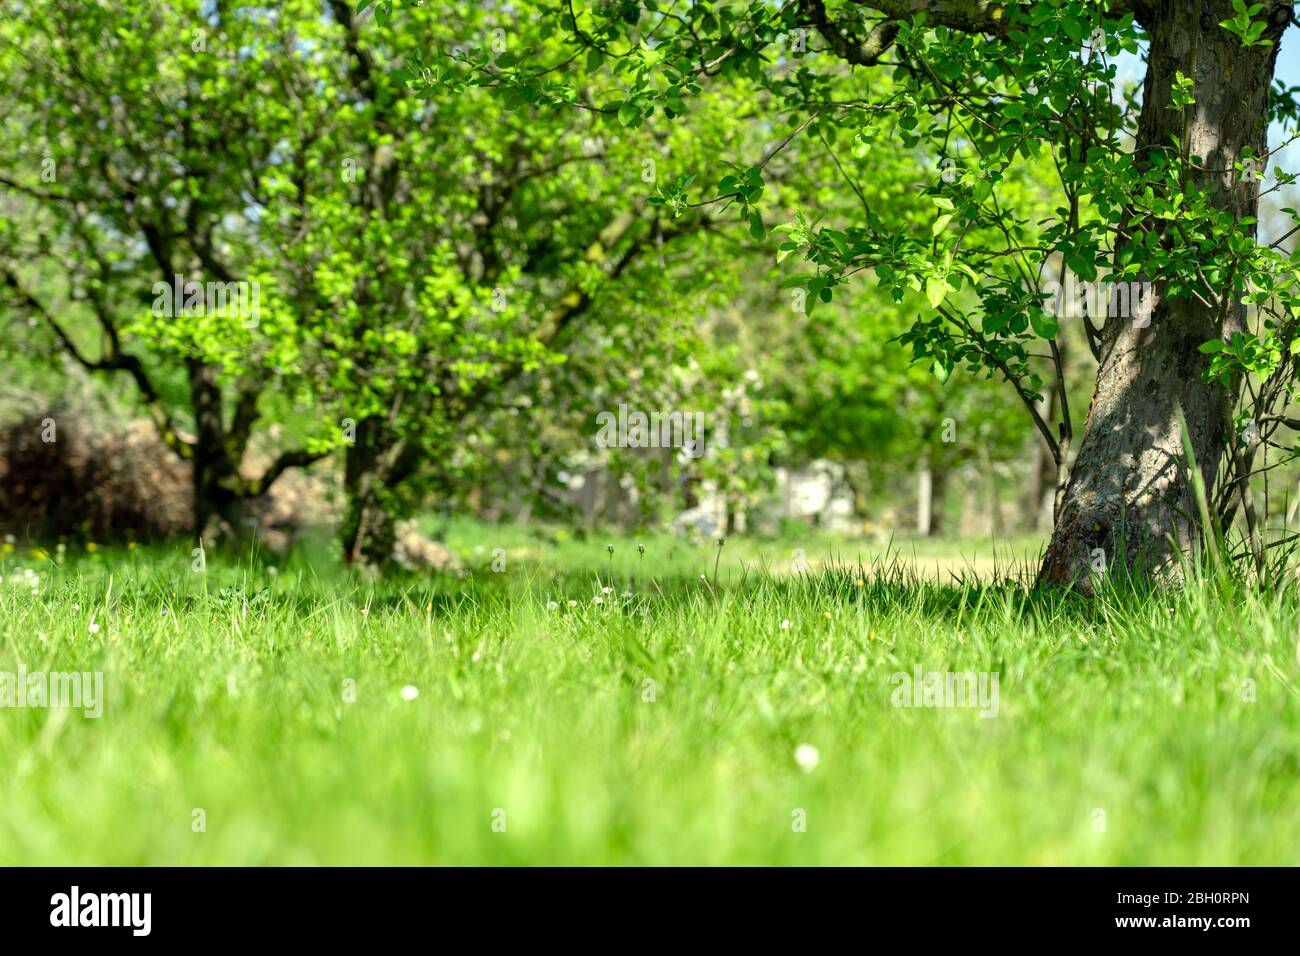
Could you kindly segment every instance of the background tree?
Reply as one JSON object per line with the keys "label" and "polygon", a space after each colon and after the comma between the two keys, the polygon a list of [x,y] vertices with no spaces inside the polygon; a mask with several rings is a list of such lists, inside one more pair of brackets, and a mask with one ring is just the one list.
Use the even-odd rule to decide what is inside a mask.
{"label": "background tree", "polygon": [[[193,466],[198,533],[216,517],[238,531],[242,502],[263,493],[281,472],[343,448],[344,554],[350,561],[387,559],[396,519],[411,514],[431,487],[446,486],[437,470],[521,382],[570,358],[626,368],[630,359],[652,366],[685,334],[710,257],[680,255],[676,246],[710,226],[709,216],[649,203],[656,191],[672,196],[671,164],[718,149],[686,128],[658,134],[625,130],[604,107],[562,112],[508,90],[470,88],[456,77],[456,57],[430,67],[416,55],[430,39],[495,70],[551,55],[556,42],[528,22],[483,10],[415,11],[421,38],[356,13],[350,4],[302,1],[251,8],[134,4],[52,4],[39,15],[6,24],[11,129],[36,132],[8,139],[14,154],[3,184],[37,228],[12,226],[5,234],[5,277],[16,313],[37,315],[68,354],[91,370],[128,372],[169,447]],[[154,285],[178,275],[188,282],[255,282],[261,294],[257,324],[228,310],[157,315],[148,308]],[[262,473],[247,475],[246,452],[259,418],[288,402],[304,416],[305,444],[282,454]],[[734,136],[735,90],[700,113],[712,136]],[[104,53],[87,63],[80,51],[108,36]]]}
{"label": "background tree", "polygon": [[[214,519],[236,534],[242,530],[242,502],[263,494],[285,469],[309,463],[321,455],[300,447],[284,448],[264,470],[249,477],[241,468],[262,412],[263,366],[285,361],[284,314],[268,295],[255,324],[233,308],[186,310],[180,302],[154,318],[155,284],[262,282],[268,258],[260,243],[256,198],[260,179],[272,164],[284,129],[286,85],[292,86],[295,34],[288,24],[295,13],[309,23],[307,3],[288,3],[278,13],[260,8],[222,16],[219,5],[54,1],[7,14],[0,25],[0,99],[5,103],[1,184],[16,216],[0,232],[0,288],[17,315],[36,317],[67,355],[89,371],[126,374],[167,446],[193,467],[195,533],[201,536]],[[229,361],[213,361],[203,344],[214,337],[227,342]]]}
{"label": "background tree", "polygon": [[[349,505],[343,528],[344,553],[350,561],[379,561],[391,553],[395,520],[412,514],[428,489],[441,484],[437,463],[468,451],[463,442],[527,384],[531,391],[547,368],[580,360],[595,363],[612,383],[633,357],[647,373],[672,350],[710,260],[683,256],[677,248],[711,226],[707,214],[676,215],[652,195],[673,195],[667,156],[704,158],[710,147],[692,128],[640,134],[614,123],[614,111],[578,101],[574,109],[556,110],[544,85],[524,92],[506,83],[466,84],[471,68],[505,77],[528,63],[565,59],[561,43],[527,19],[491,9],[412,10],[412,30],[392,30],[381,17],[360,19],[340,1],[329,6],[344,35],[349,60],[318,80],[328,102],[344,101],[323,136],[317,123],[301,125],[295,150],[313,190],[310,203],[302,202],[287,166],[272,194],[284,203],[267,217],[285,230],[280,241],[304,307],[297,324],[306,380],[340,423],[346,449],[344,483]],[[703,106],[700,119],[713,136],[728,136],[737,102],[730,91]],[[430,42],[447,49],[440,59],[419,55]],[[354,175],[330,174],[342,165]]]}

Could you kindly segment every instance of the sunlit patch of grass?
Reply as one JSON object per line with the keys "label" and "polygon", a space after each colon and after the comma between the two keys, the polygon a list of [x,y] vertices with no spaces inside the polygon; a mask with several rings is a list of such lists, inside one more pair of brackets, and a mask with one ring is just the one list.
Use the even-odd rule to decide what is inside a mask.
{"label": "sunlit patch of grass", "polygon": [[[1030,590],[1015,574],[922,581],[898,555],[838,556],[795,574],[759,559],[772,542],[686,545],[671,557],[667,538],[593,538],[509,557],[501,574],[485,559],[464,576],[400,575],[378,580],[346,574],[315,550],[277,564],[209,555],[205,573],[191,572],[188,548],[108,547],[41,564],[38,589],[0,587],[0,670],[104,671],[109,695],[101,719],[42,709],[0,709],[0,863],[171,864],[365,863],[1294,864],[1300,861],[1300,615],[1293,597],[1201,583],[1154,594],[1104,593],[1092,601]],[[974,708],[895,707],[896,676],[921,671],[998,674],[998,716],[984,719]],[[0,575],[30,560],[0,559]]]}

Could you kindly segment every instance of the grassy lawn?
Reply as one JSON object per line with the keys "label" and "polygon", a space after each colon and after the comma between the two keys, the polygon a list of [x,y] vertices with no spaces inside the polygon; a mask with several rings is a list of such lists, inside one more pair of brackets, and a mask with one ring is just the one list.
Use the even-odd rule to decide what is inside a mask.
{"label": "grassy lawn", "polygon": [[[100,549],[43,560],[10,553],[0,563],[0,671],[104,671],[107,697],[100,719],[57,709],[0,709],[0,864],[1300,864],[1300,619],[1293,596],[1262,597],[1203,583],[1156,596],[1076,602],[1006,584],[921,580],[909,565],[822,536],[787,542],[727,541],[714,576],[715,546],[649,538],[540,538],[523,530],[453,525],[447,538],[470,567],[466,576],[402,576],[375,581],[342,573],[322,544],[277,567],[209,555],[205,573],[191,573],[189,548]],[[897,677],[922,670],[998,675],[997,716],[983,718],[976,708],[896,707]],[[811,567],[788,575],[792,548],[803,546]],[[495,546],[506,550],[505,572],[487,571]],[[1035,543],[1010,545],[1023,558]]]}

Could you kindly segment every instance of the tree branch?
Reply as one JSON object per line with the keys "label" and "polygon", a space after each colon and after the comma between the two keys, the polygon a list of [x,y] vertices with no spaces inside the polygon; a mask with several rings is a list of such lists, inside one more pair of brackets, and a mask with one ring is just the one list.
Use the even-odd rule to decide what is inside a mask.
{"label": "tree branch", "polygon": [[135,356],[115,350],[104,358],[93,360],[84,355],[43,304],[22,286],[18,279],[8,268],[2,270],[5,285],[9,287],[24,306],[42,318],[55,334],[65,352],[88,371],[125,371],[133,379],[165,445],[183,459],[192,459],[193,445],[181,437],[174,427],[172,417],[163,405],[140,360]]}
{"label": "tree branch", "polygon": [[1008,4],[991,0],[864,0],[862,5],[875,9],[893,19],[910,20],[916,13],[925,13],[927,25],[945,26],[963,32],[1002,35],[1008,32],[1007,13]]}
{"label": "tree branch", "polygon": [[831,20],[822,0],[799,0],[799,8],[808,23],[816,28],[839,58],[856,65],[868,66],[875,65],[883,54],[892,44],[900,28],[900,23],[894,19],[886,19],[872,29],[865,40],[860,40],[848,33],[842,25]]}
{"label": "tree branch", "polygon": [[274,482],[288,469],[298,467],[305,467],[328,456],[329,451],[311,452],[304,449],[295,449],[282,452],[259,478],[248,481],[241,490],[243,497],[257,497],[265,493]]}

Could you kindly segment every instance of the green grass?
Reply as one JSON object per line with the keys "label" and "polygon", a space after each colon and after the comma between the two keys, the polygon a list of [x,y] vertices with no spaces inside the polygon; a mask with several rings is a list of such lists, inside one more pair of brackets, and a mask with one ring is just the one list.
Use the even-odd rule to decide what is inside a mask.
{"label": "green grass", "polygon": [[[652,539],[592,539],[541,543],[521,530],[459,527],[449,536],[474,570],[465,577],[404,576],[376,581],[345,574],[317,547],[271,571],[265,562],[209,559],[206,573],[191,573],[187,548],[100,549],[55,562],[10,554],[0,562],[0,670],[104,670],[109,694],[101,719],[48,709],[0,709],[0,864],[1300,864],[1300,721],[1296,600],[1200,584],[1157,595],[1084,601],[1029,593],[1021,586],[918,582],[875,552],[832,568],[816,542],[808,575],[776,574],[792,543],[728,541],[714,582],[714,548]],[[999,673],[999,714],[987,720],[972,710],[894,708],[890,676],[927,669]],[[38,593],[10,585],[18,565],[39,570]],[[805,743],[818,749],[818,765],[805,771],[793,755]],[[497,545],[508,551],[505,573],[482,572]],[[205,812],[206,832],[192,830],[195,808]],[[806,832],[791,828],[796,808],[806,813]],[[505,809],[505,832],[493,831],[495,810]]]}

